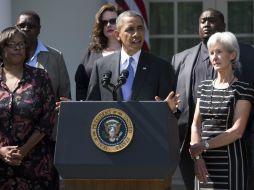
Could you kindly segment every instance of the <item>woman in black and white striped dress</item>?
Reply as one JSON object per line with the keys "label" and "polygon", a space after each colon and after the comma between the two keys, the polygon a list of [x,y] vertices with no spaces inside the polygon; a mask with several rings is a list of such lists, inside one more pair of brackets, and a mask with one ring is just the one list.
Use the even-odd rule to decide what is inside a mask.
{"label": "woman in black and white striped dress", "polygon": [[199,97],[197,101],[196,109],[192,125],[190,153],[195,163],[195,189],[200,189],[240,190],[245,190],[247,187],[247,160],[245,146],[242,136],[244,132],[248,119],[252,104],[254,101],[254,89],[247,83],[239,81],[234,75],[234,69],[239,57],[239,47],[235,36],[229,32],[216,33],[211,36],[207,44],[211,63],[217,72],[217,77],[214,81],[210,80],[203,81],[199,87],[198,93]]}

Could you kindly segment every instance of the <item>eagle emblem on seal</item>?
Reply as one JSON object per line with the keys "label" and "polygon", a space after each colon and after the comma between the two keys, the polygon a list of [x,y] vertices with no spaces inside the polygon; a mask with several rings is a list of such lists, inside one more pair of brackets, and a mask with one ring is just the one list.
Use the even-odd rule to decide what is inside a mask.
{"label": "eagle emblem on seal", "polygon": [[102,111],[97,114],[94,118],[91,125],[91,136],[94,143],[98,148],[106,152],[116,152],[120,151],[124,149],[128,146],[132,139],[134,130],[133,129],[133,125],[130,117],[123,111],[119,109],[114,108],[110,108]]}

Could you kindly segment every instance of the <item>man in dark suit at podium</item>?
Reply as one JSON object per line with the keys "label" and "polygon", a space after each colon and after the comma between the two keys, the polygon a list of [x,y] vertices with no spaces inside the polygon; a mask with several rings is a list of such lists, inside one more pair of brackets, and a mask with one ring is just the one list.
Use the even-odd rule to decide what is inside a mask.
{"label": "man in dark suit at podium", "polygon": [[[132,100],[155,100],[155,95],[165,99],[172,88],[174,79],[172,69],[169,63],[153,55],[142,50],[142,48],[144,41],[144,21],[142,16],[138,13],[134,11],[125,11],[117,17],[115,35],[122,45],[121,51],[102,58],[97,60],[94,66],[89,84],[87,100],[100,100],[107,101],[116,100],[120,101],[125,100],[125,101]],[[129,70],[129,75],[125,84],[119,87],[116,94],[116,98],[113,98],[112,92],[102,85],[101,80],[106,73],[110,73],[108,77],[111,79],[111,83],[115,85],[119,83],[119,77],[123,70]]]}
{"label": "man in dark suit at podium", "polygon": [[[158,96],[165,99],[167,96],[176,102],[176,96],[172,93],[168,96],[169,92],[172,90],[173,82],[173,78],[172,69],[169,63],[151,54],[141,50],[144,42],[144,21],[141,15],[134,11],[126,11],[118,16],[116,23],[116,30],[115,32],[117,39],[121,42],[122,46],[121,51],[99,59],[96,62],[92,71],[88,91],[87,100],[95,100],[110,101],[114,100],[123,101],[121,100],[127,101],[132,100],[136,101],[143,100],[155,100],[155,97]],[[129,75],[125,84],[118,88],[115,99],[114,94],[109,90],[110,86],[105,88],[105,84],[101,84],[101,79],[105,80],[110,79],[110,83],[114,85],[121,83],[119,79],[122,77],[121,71],[128,70]],[[171,176],[163,180],[164,189],[170,189],[171,183]],[[106,78],[102,78],[106,76]]]}

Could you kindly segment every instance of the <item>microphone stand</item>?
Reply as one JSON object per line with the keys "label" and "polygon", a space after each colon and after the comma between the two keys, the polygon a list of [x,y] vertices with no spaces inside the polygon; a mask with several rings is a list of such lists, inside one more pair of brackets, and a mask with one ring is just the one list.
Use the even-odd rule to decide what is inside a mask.
{"label": "microphone stand", "polygon": [[[118,86],[111,83],[110,83],[107,85],[102,87],[106,88],[110,93],[111,91],[111,93],[113,97],[113,101],[117,101],[117,90],[116,86]],[[109,88],[110,85],[111,88]]]}
{"label": "microphone stand", "polygon": [[[105,88],[112,93],[113,101],[117,101],[117,92],[118,88],[123,84],[116,83],[118,84],[115,85],[111,83],[108,84],[109,86],[104,86],[104,88]],[[110,86],[111,88],[108,87]]]}
{"label": "microphone stand", "polygon": [[129,71],[127,70],[123,70],[120,75],[117,81],[117,82],[116,86],[115,84],[112,92],[113,98],[113,100],[117,100],[117,92],[118,88],[122,86],[122,85],[126,83],[129,73]]}
{"label": "microphone stand", "polygon": [[117,101],[117,90],[116,86],[115,86],[112,91],[113,101]]}
{"label": "microphone stand", "polygon": [[110,72],[105,73],[101,81],[102,82],[102,86],[112,93],[113,101],[117,101],[117,91],[119,88],[121,86],[126,83],[126,81],[128,77],[129,72],[126,70],[124,70],[120,75],[117,81],[117,84],[113,84],[110,82],[111,76],[112,73]]}
{"label": "microphone stand", "polygon": [[119,82],[115,85],[114,86],[112,92],[113,100],[116,101],[117,101],[117,91],[120,86],[124,84]]}

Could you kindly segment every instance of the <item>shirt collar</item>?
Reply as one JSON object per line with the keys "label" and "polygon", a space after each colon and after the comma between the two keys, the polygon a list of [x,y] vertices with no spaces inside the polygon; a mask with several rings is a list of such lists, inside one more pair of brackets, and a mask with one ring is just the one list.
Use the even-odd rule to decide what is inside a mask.
{"label": "shirt collar", "polygon": [[48,52],[48,50],[46,46],[41,42],[43,41],[38,40],[38,42],[36,50],[32,58],[36,56],[37,58],[37,55],[41,52]]}
{"label": "shirt collar", "polygon": [[128,59],[130,58],[128,57],[133,57],[133,58],[136,64],[137,63],[138,63],[141,52],[141,50],[137,51],[136,53],[131,56],[126,53],[122,47],[121,52],[121,64],[122,64]]}
{"label": "shirt collar", "polygon": [[129,57],[133,57],[134,61],[133,60],[132,64],[134,70],[134,74],[136,72],[139,59],[141,52],[141,50],[137,51],[136,53],[131,56],[126,53],[122,47],[121,52],[120,68],[120,72],[121,72],[128,67],[128,61]]}
{"label": "shirt collar", "polygon": [[37,67],[37,58],[39,53],[42,52],[48,52],[48,50],[46,46],[39,40],[36,42],[38,42],[36,50],[34,54],[31,58],[27,63],[28,65],[32,66]]}

